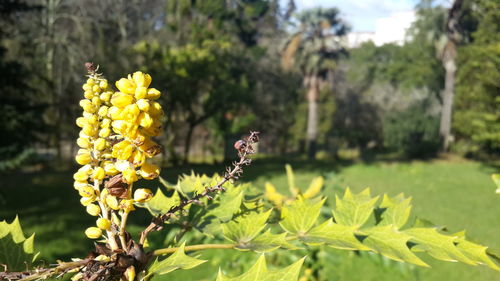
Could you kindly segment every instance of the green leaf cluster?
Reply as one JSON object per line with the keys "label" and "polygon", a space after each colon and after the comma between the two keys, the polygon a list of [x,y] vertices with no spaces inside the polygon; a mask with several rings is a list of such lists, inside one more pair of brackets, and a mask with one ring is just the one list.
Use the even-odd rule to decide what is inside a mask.
{"label": "green leaf cluster", "polygon": [[33,234],[27,238],[25,237],[18,217],[16,217],[10,224],[4,220],[0,222],[0,264],[6,265],[9,271],[24,271],[30,268],[38,255],[34,249],[34,240],[35,234]]}

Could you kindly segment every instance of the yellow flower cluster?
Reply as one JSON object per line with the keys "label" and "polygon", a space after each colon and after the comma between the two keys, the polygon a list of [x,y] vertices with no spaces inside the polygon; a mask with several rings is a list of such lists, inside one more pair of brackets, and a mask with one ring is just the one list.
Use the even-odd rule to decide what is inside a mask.
{"label": "yellow flower cluster", "polygon": [[[83,109],[83,115],[77,119],[76,123],[81,129],[77,143],[80,148],[75,158],[76,162],[82,166],[74,175],[74,186],[81,196],[81,204],[85,206],[88,213],[93,216],[99,216],[96,222],[97,227],[90,227],[85,232],[88,237],[96,239],[102,236],[102,230],[109,231],[112,225],[121,225],[116,212],[122,215],[134,210],[133,202],[144,202],[152,198],[152,192],[148,189],[137,189],[132,196],[132,184],[141,178],[148,179],[156,178],[159,174],[159,167],[146,161],[161,152],[161,147],[150,138],[160,135],[163,111],[159,103],[154,101],[160,97],[160,92],[153,88],[148,88],[151,83],[151,76],[138,71],[116,82],[117,91],[113,91],[106,80],[99,74],[92,72],[83,87],[85,99],[80,100],[80,105]],[[106,187],[100,187],[104,183]]]}

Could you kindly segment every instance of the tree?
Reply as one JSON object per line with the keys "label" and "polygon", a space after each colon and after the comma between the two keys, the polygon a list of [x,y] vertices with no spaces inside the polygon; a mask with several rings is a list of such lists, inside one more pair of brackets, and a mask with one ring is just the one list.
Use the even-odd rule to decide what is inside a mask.
{"label": "tree", "polygon": [[483,0],[478,2],[473,15],[479,22],[476,31],[472,33],[471,43],[461,47],[458,57],[457,92],[453,128],[457,133],[458,139],[469,144],[468,153],[482,150],[489,155],[500,153],[500,113],[499,109],[500,101],[500,75],[499,71],[500,67],[500,5],[497,1]]}
{"label": "tree", "polygon": [[306,90],[306,99],[308,104],[307,115],[307,123],[306,138],[308,149],[308,157],[313,160],[317,149],[318,127],[318,106],[317,101],[320,91],[327,86],[326,80],[328,80],[336,66],[336,60],[345,52],[340,43],[339,37],[343,35],[348,31],[348,27],[339,17],[339,10],[335,8],[326,9],[318,8],[302,12],[297,17],[299,24],[298,31],[292,34],[287,41],[282,54],[282,64],[285,69],[291,69],[293,65],[302,74],[303,85]]}

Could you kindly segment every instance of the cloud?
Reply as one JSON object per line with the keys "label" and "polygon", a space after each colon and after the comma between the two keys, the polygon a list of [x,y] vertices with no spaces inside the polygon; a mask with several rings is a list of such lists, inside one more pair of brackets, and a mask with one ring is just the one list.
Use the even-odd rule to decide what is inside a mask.
{"label": "cloud", "polygon": [[[317,7],[338,7],[346,21],[350,23],[354,31],[375,31],[377,19],[388,17],[398,13],[412,11],[419,0],[353,0],[349,1],[343,0],[295,0],[296,3],[299,10]],[[281,0],[286,4],[287,0]]]}

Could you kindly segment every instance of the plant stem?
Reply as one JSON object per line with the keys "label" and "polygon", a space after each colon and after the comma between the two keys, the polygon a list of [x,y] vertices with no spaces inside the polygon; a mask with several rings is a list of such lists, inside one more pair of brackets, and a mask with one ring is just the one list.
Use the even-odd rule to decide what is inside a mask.
{"label": "plant stem", "polygon": [[[116,250],[119,248],[117,243],[115,237],[111,231],[107,230],[106,232],[108,240],[108,242],[111,248],[111,250]],[[109,219],[109,215],[107,207],[100,201],[102,200],[97,200],[98,203],[101,209],[101,213],[104,219]],[[94,188],[97,192],[98,191],[100,190],[99,186],[100,184],[98,180],[94,180]]]}
{"label": "plant stem", "polygon": [[[184,249],[185,252],[192,251],[204,250],[209,249],[232,249],[236,247],[236,244],[198,244],[200,245],[195,245],[185,246]],[[179,248],[180,247],[172,247],[174,248],[170,248],[158,249],[154,251],[153,250],[153,255],[157,256],[176,252]]]}

